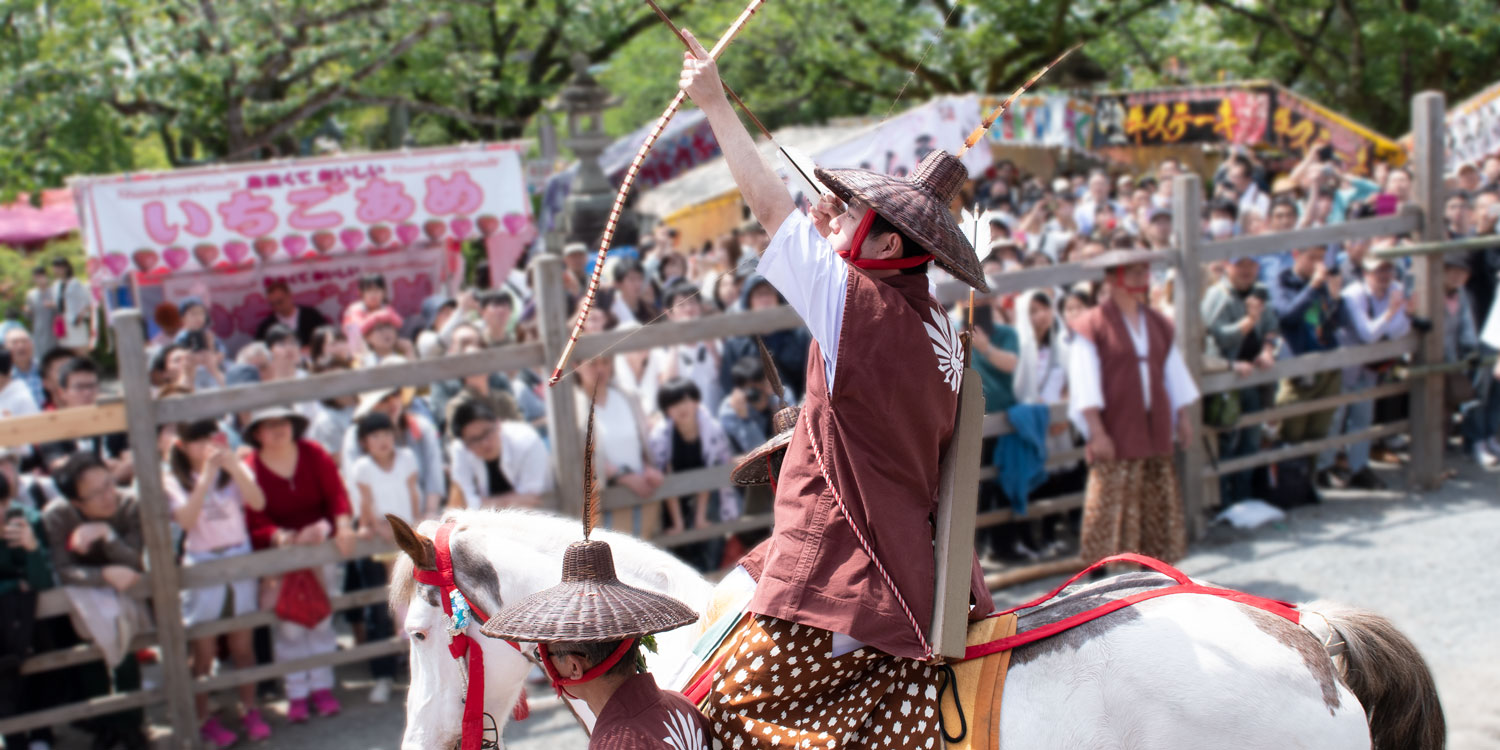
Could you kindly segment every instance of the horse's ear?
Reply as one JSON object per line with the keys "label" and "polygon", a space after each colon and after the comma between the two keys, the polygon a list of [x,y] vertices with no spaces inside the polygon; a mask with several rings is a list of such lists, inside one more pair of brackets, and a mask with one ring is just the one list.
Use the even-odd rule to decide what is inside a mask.
{"label": "horse's ear", "polygon": [[402,519],[392,514],[386,514],[386,518],[392,529],[395,541],[400,549],[410,556],[417,569],[428,570],[436,570],[435,549],[433,541],[414,530]]}

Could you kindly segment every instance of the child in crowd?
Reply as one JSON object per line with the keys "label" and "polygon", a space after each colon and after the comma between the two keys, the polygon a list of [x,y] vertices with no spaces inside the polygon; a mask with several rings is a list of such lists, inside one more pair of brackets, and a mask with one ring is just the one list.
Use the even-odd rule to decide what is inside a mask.
{"label": "child in crowd", "polygon": [[[367,538],[378,536],[390,542],[395,542],[386,515],[394,515],[412,524],[421,518],[417,459],[412,449],[397,446],[395,424],[388,414],[372,410],[356,422],[357,437],[363,453],[353,464],[350,475],[358,492],[360,535]],[[373,703],[382,704],[389,700],[396,664],[394,655],[373,660],[370,668],[376,681],[368,699]],[[382,604],[371,608],[365,618],[367,640],[384,640],[394,635],[394,625],[388,608]],[[368,587],[389,581],[392,558],[383,555],[381,559],[358,560],[360,580]]]}
{"label": "child in crowd", "polygon": [[[249,554],[251,547],[244,516],[246,507],[256,512],[265,508],[265,496],[245,465],[234,456],[214,419],[179,424],[167,456],[171,475],[163,480],[174,521],[184,530],[183,566]],[[189,628],[228,616],[239,617],[257,610],[256,581],[248,579],[181,592],[183,623]],[[225,748],[237,743],[238,737],[209,712],[209,694],[200,692],[195,696],[201,737],[210,747]],[[238,686],[245,736],[254,741],[269,739],[271,732],[257,705],[253,682]],[[216,634],[191,640],[192,673],[196,679],[210,675],[219,648]],[[238,670],[256,666],[251,629],[241,629],[226,634],[230,655]]]}

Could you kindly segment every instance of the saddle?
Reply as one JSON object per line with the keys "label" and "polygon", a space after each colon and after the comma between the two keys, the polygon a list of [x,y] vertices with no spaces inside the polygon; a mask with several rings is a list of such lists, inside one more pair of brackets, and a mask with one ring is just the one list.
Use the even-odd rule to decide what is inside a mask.
{"label": "saddle", "polygon": [[[1100,559],[1043,596],[968,625],[964,657],[942,663],[939,690],[946,747],[964,750],[997,750],[998,732],[994,722],[999,720],[1011,652],[1018,647],[1043,640],[1142,601],[1177,594],[1213,595],[1270,612],[1297,624],[1301,615],[1294,604],[1194,582],[1184,573],[1163,562],[1141,555],[1128,553]],[[1170,578],[1171,584],[1139,590],[1080,612],[1018,633],[1021,611],[1036,608],[1058,598],[1064,590],[1105,565],[1126,563],[1139,565]],[[709,693],[714,675],[736,641],[735,635],[754,616],[744,609],[749,597],[730,597],[731,601],[718,602],[720,616],[704,631],[687,664],[670,684],[701,708]]]}

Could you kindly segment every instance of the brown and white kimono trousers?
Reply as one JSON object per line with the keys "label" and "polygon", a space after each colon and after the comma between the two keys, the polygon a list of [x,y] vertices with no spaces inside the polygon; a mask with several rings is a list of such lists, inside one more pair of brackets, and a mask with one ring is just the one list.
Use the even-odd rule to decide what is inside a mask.
{"label": "brown and white kimono trousers", "polygon": [[1089,471],[1081,539],[1081,556],[1086,563],[1116,553],[1135,552],[1170,562],[1185,556],[1187,543],[1186,520],[1172,460],[1174,432],[1178,411],[1196,401],[1199,393],[1174,343],[1172,323],[1145,305],[1139,306],[1136,319],[1128,324],[1118,306],[1108,299],[1080,318],[1076,325],[1078,335],[1069,352],[1069,416],[1086,438],[1090,431],[1083,412],[1096,407],[1115,450],[1114,460],[1094,462]]}

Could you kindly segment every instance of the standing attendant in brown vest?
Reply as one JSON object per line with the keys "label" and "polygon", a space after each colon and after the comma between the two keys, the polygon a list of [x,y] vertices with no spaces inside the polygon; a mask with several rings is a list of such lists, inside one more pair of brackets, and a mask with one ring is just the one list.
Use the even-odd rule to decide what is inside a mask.
{"label": "standing attendant in brown vest", "polygon": [[1167,260],[1159,251],[1111,251],[1089,261],[1091,266],[1105,268],[1106,299],[1079,319],[1075,327],[1079,336],[1069,351],[1069,416],[1088,441],[1085,455],[1090,466],[1081,539],[1081,555],[1086,562],[1122,552],[1136,552],[1170,562],[1185,556],[1187,543],[1186,521],[1172,461],[1174,426],[1177,439],[1184,444],[1193,438],[1185,410],[1198,399],[1199,392],[1176,346],[1171,322],[1149,307],[1150,264]]}
{"label": "standing attendant in brown vest", "polygon": [[[815,176],[834,193],[821,199],[810,217],[798,212],[780,177],[767,164],[726,100],[715,65],[695,41],[684,63],[681,85],[705,113],[743,197],[763,226],[775,232],[757,268],[797,311],[812,331],[805,402],[791,430],[752,454],[749,465],[775,486],[774,535],[742,562],[758,583],[731,655],[718,668],[703,706],[719,744],[739,749],[778,747],[935,747],[940,744],[937,681],[926,631],[933,610],[935,574],[931,517],[938,506],[939,464],[953,433],[965,355],[956,330],[928,291],[927,264],[935,261],[976,289],[988,291],[973,250],[948,208],[968,177],[963,164],[943,150],[928,155],[908,180],[862,170],[815,170]],[[975,562],[972,592],[974,618],[994,609]]]}

